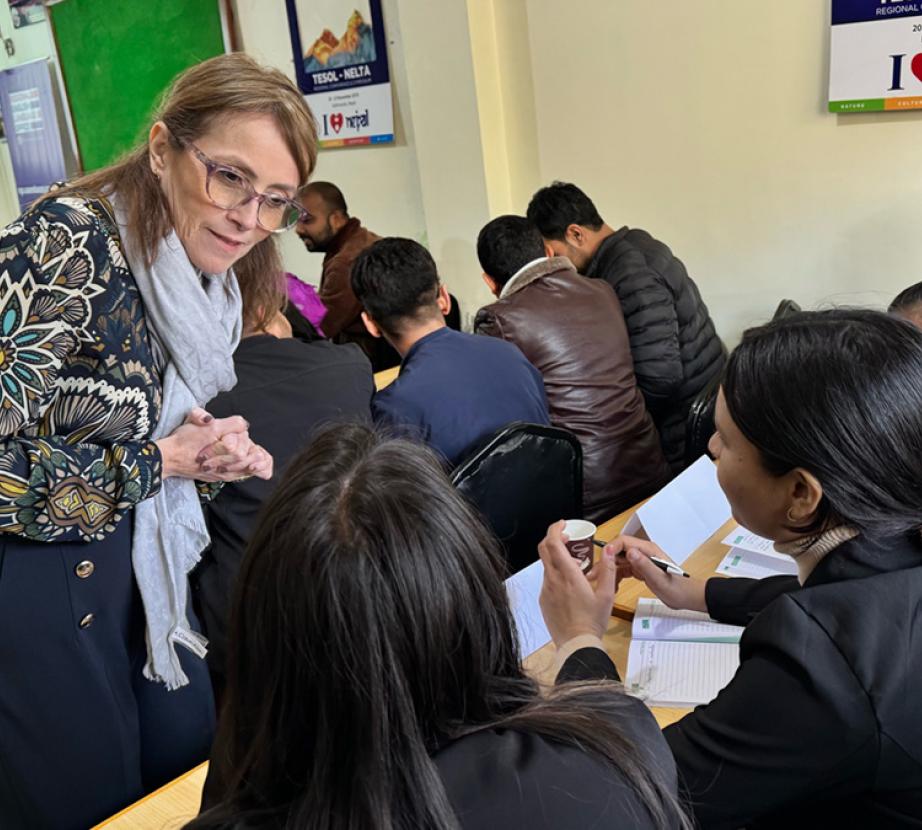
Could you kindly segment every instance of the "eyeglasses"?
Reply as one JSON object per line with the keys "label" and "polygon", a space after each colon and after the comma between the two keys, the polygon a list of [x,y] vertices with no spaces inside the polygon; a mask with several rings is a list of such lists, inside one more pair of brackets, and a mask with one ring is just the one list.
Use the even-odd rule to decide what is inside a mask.
{"label": "eyeglasses", "polygon": [[298,203],[279,194],[271,193],[258,193],[246,176],[236,169],[212,160],[191,143],[188,145],[194,155],[206,168],[205,192],[208,197],[215,206],[225,210],[240,208],[254,199],[258,201],[257,222],[264,230],[274,233],[280,233],[290,229],[302,219],[307,217],[307,212]]}

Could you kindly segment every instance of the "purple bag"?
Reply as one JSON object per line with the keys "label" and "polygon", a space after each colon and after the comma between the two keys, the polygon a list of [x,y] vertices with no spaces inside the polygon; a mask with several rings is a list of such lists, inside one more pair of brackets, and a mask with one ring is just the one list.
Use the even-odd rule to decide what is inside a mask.
{"label": "purple bag", "polygon": [[298,310],[314,327],[324,337],[321,324],[327,313],[327,309],[320,299],[313,287],[303,282],[294,275],[286,272],[287,291],[289,300]]}

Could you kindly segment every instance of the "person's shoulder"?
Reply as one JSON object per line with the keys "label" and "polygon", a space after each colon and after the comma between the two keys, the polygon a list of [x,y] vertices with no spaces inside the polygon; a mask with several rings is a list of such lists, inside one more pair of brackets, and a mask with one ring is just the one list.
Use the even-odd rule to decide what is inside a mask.
{"label": "person's shoulder", "polygon": [[69,195],[58,197],[48,197],[34,204],[5,230],[14,232],[23,229],[45,228],[49,223],[81,231],[95,229],[99,230],[114,223],[110,210],[104,201],[87,197]]}
{"label": "person's shoulder", "polygon": [[[651,826],[639,797],[622,771],[594,753],[571,744],[520,729],[488,729],[460,738],[438,752],[434,759],[463,827],[495,826],[548,828],[583,824],[620,822],[625,826],[641,828]],[[626,726],[636,713],[639,722],[623,730],[635,753],[624,762],[654,768],[670,789],[675,790],[675,766],[665,740],[642,703],[636,710],[625,714],[617,723]]]}

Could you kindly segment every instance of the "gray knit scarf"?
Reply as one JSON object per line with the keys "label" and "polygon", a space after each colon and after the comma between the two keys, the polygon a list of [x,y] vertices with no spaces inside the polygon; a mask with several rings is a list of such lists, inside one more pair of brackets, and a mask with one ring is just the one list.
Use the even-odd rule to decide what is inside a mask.
{"label": "gray knit scarf", "polygon": [[[162,371],[162,409],[151,439],[165,437],[182,424],[191,409],[208,403],[218,392],[229,390],[236,385],[232,356],[241,336],[241,296],[233,270],[220,275],[203,275],[194,268],[174,230],[160,243],[153,264],[148,267],[127,230],[126,214],[116,195],[110,196],[128,264],[140,292],[156,360]],[[143,675],[174,690],[189,683],[175,650],[178,643],[202,659],[205,655],[207,640],[190,628],[187,617],[188,575],[210,540],[196,487],[191,479],[172,477],[163,480],[158,494],[138,504],[134,512],[132,565],[145,610],[148,658]]]}

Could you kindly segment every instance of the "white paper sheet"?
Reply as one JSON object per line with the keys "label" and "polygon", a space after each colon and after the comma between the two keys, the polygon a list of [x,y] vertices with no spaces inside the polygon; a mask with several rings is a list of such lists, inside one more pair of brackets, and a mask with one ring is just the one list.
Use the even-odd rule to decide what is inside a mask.
{"label": "white paper sheet", "polygon": [[656,640],[731,643],[739,643],[744,627],[715,622],[705,613],[695,611],[670,609],[658,599],[639,598],[632,626],[632,640]]}
{"label": "white paper sheet", "polygon": [[739,664],[739,646],[734,644],[633,640],[629,650],[627,674],[625,685],[626,690],[652,706],[690,707],[710,702],[730,682]]}
{"label": "white paper sheet", "polygon": [[623,534],[636,535],[640,529],[678,564],[682,564],[692,552],[706,540],[731,517],[730,506],[717,481],[716,466],[707,456],[703,456],[636,511],[624,527]]}
{"label": "white paper sheet", "polygon": [[797,575],[798,570],[795,562],[791,557],[772,551],[759,553],[739,548],[732,548],[717,567],[716,572],[727,576],[746,577],[760,579],[771,576],[784,575]]}
{"label": "white paper sheet", "polygon": [[768,553],[777,556],[784,556],[775,552],[773,541],[759,536],[749,531],[741,525],[737,525],[737,527],[722,540],[722,544],[748,551],[759,553]]}
{"label": "white paper sheet", "polygon": [[539,599],[543,578],[543,564],[540,559],[505,580],[507,594],[517,629],[521,654],[523,659],[550,642],[551,638],[540,610]]}

